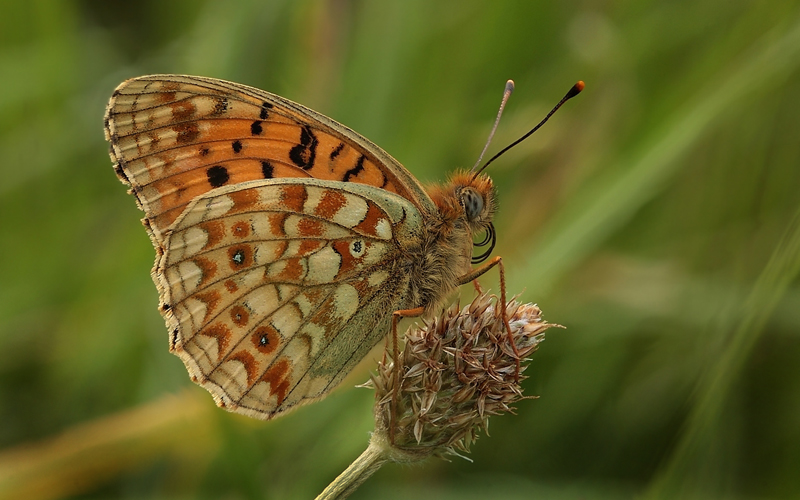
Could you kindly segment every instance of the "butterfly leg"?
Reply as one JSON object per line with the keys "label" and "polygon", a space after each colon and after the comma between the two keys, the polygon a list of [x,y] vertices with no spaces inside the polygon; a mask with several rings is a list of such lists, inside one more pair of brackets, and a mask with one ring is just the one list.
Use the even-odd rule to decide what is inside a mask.
{"label": "butterfly leg", "polygon": [[400,385],[402,382],[401,375],[401,364],[399,358],[398,340],[397,325],[402,318],[409,317],[418,317],[423,315],[426,310],[422,307],[412,309],[398,310],[393,312],[392,321],[392,331],[394,371],[395,382],[393,388],[393,392],[391,404],[391,416],[389,432],[390,443],[394,444],[395,419],[397,414],[397,403],[399,396]]}
{"label": "butterfly leg", "polygon": [[[511,328],[506,315],[506,308],[507,304],[506,297],[505,274],[504,266],[502,261],[502,257],[498,256],[493,258],[481,266],[469,273],[463,276],[459,280],[459,286],[475,280],[497,265],[500,277],[500,286],[502,309],[502,318],[508,334],[508,340],[516,358],[516,367],[515,380],[518,381],[520,366],[520,355],[512,336],[511,332]],[[475,288],[480,290],[479,285]]]}

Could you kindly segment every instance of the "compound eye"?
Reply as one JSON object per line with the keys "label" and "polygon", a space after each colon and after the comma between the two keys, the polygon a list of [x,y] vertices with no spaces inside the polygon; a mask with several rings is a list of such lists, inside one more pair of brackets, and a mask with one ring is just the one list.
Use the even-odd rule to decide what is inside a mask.
{"label": "compound eye", "polygon": [[467,218],[470,222],[477,220],[481,214],[484,206],[484,201],[481,195],[471,189],[465,189],[461,194],[462,203],[464,207]]}

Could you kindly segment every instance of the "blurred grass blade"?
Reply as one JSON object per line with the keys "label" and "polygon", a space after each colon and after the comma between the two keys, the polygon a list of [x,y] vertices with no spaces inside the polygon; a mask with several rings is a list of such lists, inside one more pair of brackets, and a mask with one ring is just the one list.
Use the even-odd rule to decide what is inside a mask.
{"label": "blurred grass blade", "polygon": [[742,313],[738,326],[723,342],[723,350],[700,383],[693,408],[688,420],[686,428],[674,453],[657,478],[652,484],[647,498],[686,498],[694,484],[713,485],[716,478],[724,482],[724,477],[710,477],[713,472],[708,470],[711,464],[718,466],[721,461],[718,457],[712,461],[706,460],[708,454],[719,450],[720,442],[730,438],[723,435],[725,413],[733,385],[741,374],[746,361],[772,313],[800,272],[800,210],[797,211],[784,237],[756,282],[751,292],[740,309]]}
{"label": "blurred grass blade", "polygon": [[27,444],[0,452],[0,498],[38,500],[62,498],[89,490],[137,464],[145,463],[169,454],[178,455],[185,460],[196,460],[209,455],[209,448],[217,448],[216,433],[212,431],[207,413],[216,409],[194,393],[187,391],[178,396],[169,395],[141,406],[70,428],[57,437],[35,444]]}
{"label": "blurred grass blade", "polygon": [[643,147],[627,160],[629,167],[620,169],[620,175],[586,188],[574,196],[572,203],[551,220],[536,238],[538,244],[522,244],[521,248],[531,248],[530,257],[521,272],[510,272],[509,289],[518,289],[526,287],[539,296],[546,294],[564,274],[593,252],[602,242],[631,218],[640,207],[657,195],[667,182],[681,167],[680,159],[698,142],[713,123],[724,116],[747,93],[779,85],[785,76],[800,65],[800,22],[795,22],[784,36],[778,38],[774,30],[752,47],[750,57],[727,76],[709,79],[709,87],[698,90],[697,95],[660,128],[655,128]]}

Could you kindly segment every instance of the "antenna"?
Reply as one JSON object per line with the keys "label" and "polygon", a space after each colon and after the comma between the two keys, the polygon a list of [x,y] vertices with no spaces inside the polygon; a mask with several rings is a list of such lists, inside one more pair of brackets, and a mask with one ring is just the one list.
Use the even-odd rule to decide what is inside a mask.
{"label": "antenna", "polygon": [[[475,179],[486,167],[503,154],[527,138],[540,128],[566,101],[576,96],[584,89],[585,85],[583,81],[578,81],[546,116],[531,130],[496,154],[479,169],[476,172],[474,166],[471,171],[475,171],[473,179]],[[498,121],[499,119],[500,112],[498,113]],[[508,98],[504,97],[504,102]],[[503,106],[501,106],[501,113]]]}
{"label": "antenna", "polygon": [[471,170],[473,173],[478,167],[489,146],[497,128],[502,114],[509,98],[515,87],[513,80],[508,80],[506,84],[500,106],[492,129],[489,135],[485,145],[477,160]]}

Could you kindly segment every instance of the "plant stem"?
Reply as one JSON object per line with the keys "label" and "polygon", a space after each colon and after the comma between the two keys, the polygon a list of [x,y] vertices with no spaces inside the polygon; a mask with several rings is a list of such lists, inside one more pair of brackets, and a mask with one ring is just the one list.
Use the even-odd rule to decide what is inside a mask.
{"label": "plant stem", "polygon": [[316,497],[319,500],[335,500],[347,498],[351,494],[368,478],[384,464],[388,461],[385,454],[386,448],[372,439],[369,445],[363,453],[344,471],[326,487],[320,495]]}

